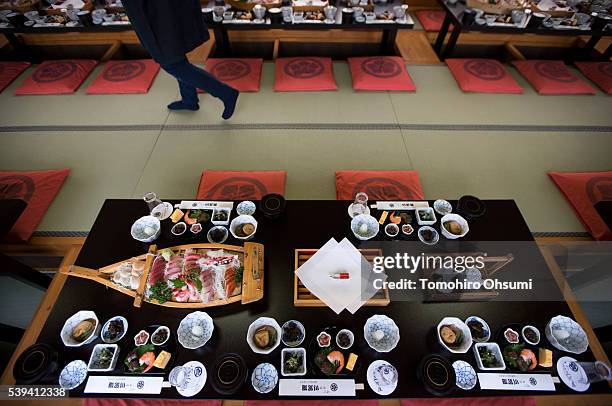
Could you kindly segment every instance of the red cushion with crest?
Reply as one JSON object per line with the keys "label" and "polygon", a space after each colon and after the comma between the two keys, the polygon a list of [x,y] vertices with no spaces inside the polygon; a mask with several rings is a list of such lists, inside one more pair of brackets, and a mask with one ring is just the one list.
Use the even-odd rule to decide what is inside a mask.
{"label": "red cushion with crest", "polygon": [[416,87],[407,71],[404,61],[401,57],[389,56],[379,56],[375,57],[363,57],[349,58],[348,61],[352,79],[353,89],[358,90],[389,91],[415,91]]}
{"label": "red cushion with crest", "polygon": [[574,210],[576,214],[585,227],[595,240],[612,240],[612,232],[608,227],[594,207],[595,203],[602,200],[612,200],[612,171],[607,171],[603,172],[584,172],[574,173],[548,172],[549,177],[558,187]]}
{"label": "red cushion with crest", "polygon": [[39,65],[34,72],[19,85],[15,92],[15,95],[67,94],[74,93],[80,86],[98,63],[94,60],[57,60],[53,61],[46,61]]}
{"label": "red cushion with crest", "polygon": [[0,62],[0,93],[8,86],[26,69],[30,66],[30,62]]}
{"label": "red cushion with crest", "polygon": [[[415,12],[416,15],[424,30],[428,32],[436,32],[440,30],[444,20],[445,16],[445,11],[437,9],[439,10],[420,10]],[[452,30],[453,28],[453,24],[451,24],[449,29]]]}
{"label": "red cushion with crest", "polygon": [[263,60],[259,58],[243,58],[239,59],[235,58],[222,59],[214,58],[209,58],[206,62],[205,69],[219,80],[242,92],[259,92],[261,75]]}
{"label": "red cushion with crest", "polygon": [[18,198],[24,200],[28,205],[7,236],[8,240],[27,241],[35,230],[58,193],[71,169],[66,168],[59,170],[50,170],[19,172],[0,172],[0,199],[13,199]]}
{"label": "red cushion with crest", "polygon": [[495,60],[489,59],[447,59],[446,63],[462,91],[466,92],[485,93],[523,93],[523,89],[507,71],[501,63]]}
{"label": "red cushion with crest", "polygon": [[301,91],[316,91],[337,90],[337,85],[333,75],[333,67],[331,58],[321,57],[296,57],[292,58],[280,58],[276,60],[275,79],[274,90],[278,92]]}
{"label": "red cushion with crest", "polygon": [[522,75],[526,78],[539,94],[547,95],[548,94],[595,94],[596,90],[590,85],[573,72],[561,61],[539,60],[531,60],[525,61],[513,61],[512,63]]}
{"label": "red cushion with crest", "polygon": [[612,62],[576,62],[575,64],[581,72],[581,73],[598,86],[607,94],[612,94]]}
{"label": "red cushion with crest", "polygon": [[417,171],[374,171],[346,170],[344,171],[336,171],[336,191],[338,200],[352,200],[358,192],[365,192],[370,200],[423,200],[424,196]]}
{"label": "red cushion with crest", "polygon": [[160,66],[154,60],[126,60],[122,61],[110,61],[106,63],[103,69],[97,77],[86,90],[87,94],[132,94],[147,93],[152,85],[155,78],[160,70]]}
{"label": "red cushion with crest", "polygon": [[201,176],[200,182],[197,193],[197,199],[202,200],[259,200],[263,196],[270,193],[284,194],[286,176],[286,172],[282,171],[225,171],[205,170]]}

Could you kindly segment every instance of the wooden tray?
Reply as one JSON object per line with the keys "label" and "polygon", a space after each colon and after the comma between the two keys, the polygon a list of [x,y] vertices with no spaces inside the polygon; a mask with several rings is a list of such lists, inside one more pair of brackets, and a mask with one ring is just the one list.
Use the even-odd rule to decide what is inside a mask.
{"label": "wooden tray", "polygon": [[[256,3],[243,1],[233,0],[226,0],[226,4],[230,5],[233,8],[239,10],[248,11],[252,10]],[[279,1],[274,3],[260,4],[268,9],[273,8],[280,8],[283,2]]]}
{"label": "wooden tray", "polygon": [[[44,9],[48,15],[55,15],[64,14],[61,8],[56,8],[48,7]],[[93,0],[84,0],[84,6],[79,10],[82,11],[90,11],[94,9],[93,2]]]}
{"label": "wooden tray", "polygon": [[[223,244],[194,244],[169,247],[174,252],[183,253],[188,249],[203,251],[222,249],[230,253],[235,253],[240,256],[243,268],[242,290],[240,294],[223,299],[206,302],[179,302],[169,301],[162,303],[147,298],[145,294],[148,276],[158,251],[155,245],[151,245],[148,253],[109,265],[98,270],[73,265],[62,272],[68,275],[92,280],[134,298],[134,307],[141,307],[143,301],[162,306],[180,308],[203,308],[224,305],[240,301],[242,305],[263,299],[264,289],[264,248],[262,244],[246,242],[243,247]],[[113,273],[126,262],[134,263],[139,262],[145,262],[138,289],[134,290],[123,287],[112,280]]]}
{"label": "wooden tray", "polygon": [[[296,274],[294,277],[294,306],[299,307],[326,307],[327,305],[319,299],[306,288],[299,279]],[[363,306],[387,306],[390,302],[389,293],[387,288],[380,290],[369,300]],[[295,271],[316,253],[318,249],[295,249]],[[363,256],[371,263],[374,257],[382,256],[382,251],[379,249],[359,249]]]}

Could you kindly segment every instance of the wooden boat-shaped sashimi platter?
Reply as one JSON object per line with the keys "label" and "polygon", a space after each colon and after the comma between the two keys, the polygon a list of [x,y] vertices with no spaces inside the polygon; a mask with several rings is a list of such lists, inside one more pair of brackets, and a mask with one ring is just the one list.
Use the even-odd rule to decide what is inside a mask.
{"label": "wooden boat-shaped sashimi platter", "polygon": [[224,305],[240,301],[243,305],[263,299],[264,289],[264,249],[262,244],[246,242],[243,247],[223,244],[197,244],[176,246],[158,250],[155,245],[150,246],[149,252],[96,270],[77,266],[73,266],[62,272],[68,275],[89,279],[125,294],[134,297],[134,306],[140,307],[143,301],[162,306],[181,308],[203,308]]}

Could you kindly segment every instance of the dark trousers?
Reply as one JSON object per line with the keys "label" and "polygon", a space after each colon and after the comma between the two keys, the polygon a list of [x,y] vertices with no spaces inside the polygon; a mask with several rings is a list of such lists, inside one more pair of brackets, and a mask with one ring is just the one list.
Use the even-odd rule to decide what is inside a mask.
{"label": "dark trousers", "polygon": [[198,104],[198,98],[197,89],[201,89],[213,96],[224,101],[238,91],[223,83],[206,71],[195,66],[186,59],[179,62],[162,66],[162,68],[178,80],[180,92],[182,100],[186,105],[193,106]]}

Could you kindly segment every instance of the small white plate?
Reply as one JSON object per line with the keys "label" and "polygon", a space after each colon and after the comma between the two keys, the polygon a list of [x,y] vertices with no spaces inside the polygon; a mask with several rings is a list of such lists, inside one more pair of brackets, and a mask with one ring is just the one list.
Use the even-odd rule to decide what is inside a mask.
{"label": "small white plate", "polygon": [[171,203],[165,202],[163,202],[158,205],[151,210],[151,215],[154,217],[158,218],[160,221],[169,218],[172,214],[174,210],[174,209]]}
{"label": "small white plate", "polygon": [[473,367],[465,361],[459,360],[453,363],[452,365],[455,371],[456,379],[456,385],[460,388],[464,390],[470,390],[474,388],[477,382],[477,375]]}
{"label": "small white plate", "polygon": [[565,384],[571,389],[578,392],[584,392],[589,389],[590,385],[586,373],[577,360],[571,357],[563,356],[557,362],[557,372],[561,380]]}
{"label": "small white plate", "polygon": [[65,366],[61,372],[59,378],[59,384],[62,388],[70,390],[74,389],[80,385],[84,382],[87,376],[87,365],[84,361],[80,360],[74,360]]}
{"label": "small white plate", "polygon": [[186,368],[190,368],[190,373],[186,376],[184,384],[179,387],[176,387],[177,392],[184,397],[192,397],[198,394],[202,390],[205,385],[207,378],[207,372],[205,366],[201,363],[197,361],[190,361],[183,365]]}
{"label": "small white plate", "polygon": [[370,364],[367,370],[367,380],[370,387],[376,394],[383,396],[389,395],[396,389],[398,381],[398,372],[395,367],[388,362],[381,360],[376,360]]}

